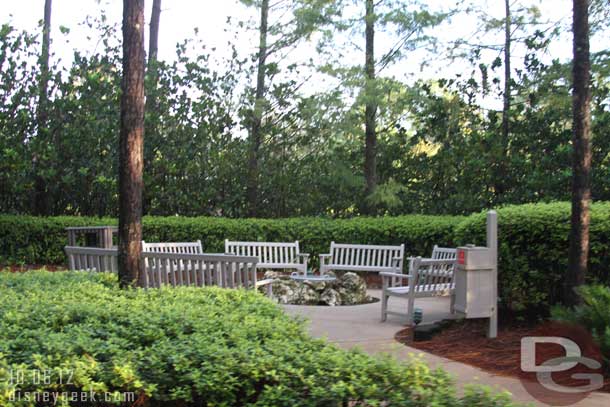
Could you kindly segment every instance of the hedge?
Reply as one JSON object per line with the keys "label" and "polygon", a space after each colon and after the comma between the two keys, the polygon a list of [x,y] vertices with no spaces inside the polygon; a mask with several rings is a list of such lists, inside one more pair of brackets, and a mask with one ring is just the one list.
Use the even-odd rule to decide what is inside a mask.
{"label": "hedge", "polygon": [[[278,306],[254,291],[186,287],[145,290],[120,290],[113,275],[103,273],[49,272],[38,271],[23,273],[0,273],[0,373],[0,405],[35,406],[37,402],[23,400],[25,393],[31,398],[51,391],[63,398],[57,405],[68,406],[76,392],[85,392],[87,400],[104,397],[105,403],[83,403],[87,405],[134,405],[133,400],[121,404],[120,399],[133,392],[139,406],[344,406],[349,405],[422,406],[511,406],[508,394],[492,395],[487,388],[469,388],[463,396],[457,395],[450,377],[442,370],[431,370],[417,359],[404,363],[385,358],[374,358],[359,351],[346,351],[307,335],[303,323],[290,318]],[[11,376],[23,379],[11,381]]]}
{"label": "hedge", "polygon": [[[464,218],[448,216],[412,216],[342,219],[336,220],[317,218],[263,219],[233,219],[202,217],[143,217],[143,236],[146,241],[192,241],[200,239],[206,252],[224,252],[224,239],[264,241],[300,241],[301,251],[311,254],[314,261],[319,253],[328,253],[330,241],[370,244],[405,244],[407,253],[430,253],[434,244],[453,245],[452,236],[454,227]],[[41,218],[25,216],[0,215],[0,264],[64,264],[66,260],[62,249],[67,243],[66,227],[92,225],[117,225],[116,219],[77,217],[55,217]]]}
{"label": "hedge", "polygon": [[[435,244],[453,246],[469,243],[485,244],[485,213],[480,213],[465,217],[412,215],[413,216],[344,219],[298,218],[276,220],[167,217],[144,217],[144,238],[149,241],[179,241],[202,240],[205,252],[223,252],[223,239],[274,241],[300,241],[302,250],[311,254],[315,266],[318,254],[327,252],[331,241],[372,244],[405,244],[407,254],[427,255]],[[548,316],[549,306],[558,302],[567,265],[568,241],[570,222],[570,203],[552,203],[508,206],[498,209],[500,253],[499,291],[502,309],[514,312]],[[66,261],[62,249],[67,239],[64,228],[68,226],[116,224],[114,219],[66,217],[39,218],[35,217],[0,215],[0,264],[26,263],[31,264],[61,264]],[[610,284],[610,203],[597,203],[592,206],[590,264],[589,281]]]}
{"label": "hedge", "polygon": [[[499,293],[502,307],[517,313],[525,312],[530,315],[548,316],[550,306],[560,301],[565,273],[567,269],[567,257],[569,246],[570,214],[570,204],[565,202],[547,204],[530,204],[510,206],[498,209],[499,235]],[[597,203],[592,205],[590,233],[590,265],[587,279],[591,282],[610,283],[610,203]],[[469,216],[455,228],[453,239],[459,243],[469,242],[485,246],[486,239],[485,224],[485,212]]]}

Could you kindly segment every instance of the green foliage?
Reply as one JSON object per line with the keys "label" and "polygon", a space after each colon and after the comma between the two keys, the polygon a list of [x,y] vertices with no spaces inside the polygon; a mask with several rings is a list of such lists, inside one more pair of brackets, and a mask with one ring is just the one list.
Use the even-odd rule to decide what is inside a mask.
{"label": "green foliage", "polygon": [[0,241],[0,264],[63,264],[66,260],[62,249],[67,243],[67,233],[64,228],[72,226],[103,225],[118,223],[113,219],[69,217],[69,216],[41,218],[6,215],[0,215],[0,236],[4,237]]}
{"label": "green foliage", "polygon": [[583,303],[573,308],[555,307],[552,311],[553,318],[560,321],[564,321],[579,324],[586,328],[592,335],[599,346],[605,361],[606,369],[610,369],[610,287],[606,285],[591,285],[589,286],[582,286],[577,288],[578,293],[582,299]]}
{"label": "green foliage", "polygon": [[[340,219],[302,218],[278,219],[232,219],[201,217],[194,218],[178,217],[143,217],[143,236],[146,241],[192,241],[200,239],[206,252],[224,252],[224,239],[254,241],[300,241],[301,251],[310,253],[314,256],[327,252],[331,241],[370,244],[405,244],[407,253],[430,253],[434,244],[449,245],[455,244],[451,238],[453,229],[462,218],[447,216],[403,216],[397,217]],[[73,226],[116,224],[116,220],[108,218],[58,217],[43,218],[0,215],[0,263],[61,264],[65,262],[63,251],[67,237],[66,227]]]}
{"label": "green foliage", "polygon": [[[10,403],[10,394],[16,388],[10,382],[11,373],[24,372],[24,383],[16,387],[22,392],[51,391],[57,392],[88,391],[116,393],[135,392],[143,406],[340,406],[350,404],[400,406],[510,406],[511,402],[506,395],[493,395],[485,389],[468,390],[463,398],[459,398],[448,375],[441,370],[432,371],[420,361],[413,360],[403,364],[388,358],[373,358],[360,351],[345,351],[307,335],[303,324],[290,318],[277,306],[254,291],[187,287],[146,290],[120,290],[113,275],[101,273],[57,272],[38,271],[21,274],[0,273],[0,314],[4,315],[0,323],[0,405],[35,406],[35,401]],[[46,382],[36,380],[33,370],[51,378]],[[69,406],[66,399],[56,405]]]}
{"label": "green foliage", "polygon": [[[314,267],[318,260],[317,255],[327,252],[331,241],[367,244],[405,244],[407,255],[429,255],[434,244],[453,247],[470,243],[485,245],[485,213],[478,213],[467,217],[417,215],[373,218],[329,219],[308,217],[280,219],[234,219],[203,217],[144,217],[143,234],[146,241],[190,241],[201,239],[205,252],[224,252],[224,239],[263,241],[299,241],[303,252],[310,253]],[[570,224],[570,203],[565,203],[510,205],[498,209],[499,229],[499,291],[501,307],[505,311],[533,316],[548,316],[550,306],[560,302],[564,275],[567,268],[568,239]],[[67,243],[66,227],[73,226],[116,224],[116,220],[108,218],[64,217],[39,218],[24,216],[0,215],[0,264],[65,264],[63,248]],[[592,206],[590,234],[590,259],[588,279],[592,282],[610,283],[610,216],[610,203],[597,203]]]}
{"label": "green foliage", "polygon": [[[498,209],[499,235],[499,295],[502,307],[518,313],[526,313],[530,315],[548,315],[550,306],[560,301],[564,275],[567,269],[570,221],[570,203],[553,203],[551,204],[530,204],[506,207]],[[606,203],[592,204],[590,235],[590,260],[587,278],[592,282],[610,283],[610,250],[610,204]],[[469,242],[485,246],[485,213],[471,215],[458,225],[455,230],[454,241],[461,243]]]}
{"label": "green foliage", "polygon": [[[395,0],[376,2],[378,30],[392,47],[378,50],[378,76],[366,86],[361,66],[353,64],[354,45],[362,39],[364,2],[317,0],[272,3],[274,16],[269,39],[268,80],[259,161],[259,217],[272,218],[304,216],[353,217],[366,202],[376,206],[378,215],[427,214],[468,214],[499,205],[566,200],[570,199],[571,161],[571,74],[569,61],[549,60],[543,54],[557,39],[558,25],[550,30],[524,23],[538,18],[536,11],[515,6],[514,25],[524,29],[516,37],[521,45],[513,74],[513,102],[510,114],[510,136],[508,146],[501,140],[501,113],[488,107],[487,100],[502,98],[502,59],[485,52],[485,44],[457,43],[466,48],[464,67],[455,77],[435,77],[415,82],[391,69],[414,49],[429,45],[438,52],[426,64],[444,64],[432,27],[448,28],[455,10],[440,12],[422,0],[403,4]],[[83,24],[84,32],[98,45],[87,50],[76,50],[71,60],[53,54],[50,72],[47,126],[39,133],[36,125],[39,37],[4,23],[0,31],[0,213],[32,214],[35,188],[44,185],[46,215],[116,216],[121,45],[119,25],[100,13]],[[147,107],[145,137],[144,214],[159,216],[222,216],[236,218],[246,216],[247,136],[254,105],[250,84],[254,84],[254,55],[240,55],[236,44],[226,44],[232,55],[221,59],[197,37],[179,42],[170,61],[158,61],[146,81],[146,94],[153,103]],[[610,83],[609,52],[592,53],[592,199],[610,201]],[[377,170],[379,189],[367,198],[363,190],[363,105],[372,100],[377,104]],[[592,1],[592,19],[606,27],[607,2]],[[307,52],[307,41],[333,44]],[[69,27],[60,27],[61,36],[69,36]],[[260,1],[244,1],[258,7]]]}
{"label": "green foliage", "polygon": [[36,98],[36,87],[32,85],[36,79],[36,70],[30,62],[37,57],[32,50],[35,43],[35,37],[26,32],[19,32],[13,27],[3,23],[0,27],[0,85],[0,141],[0,197],[0,211],[29,212],[28,202],[23,198],[31,187],[33,181],[30,176],[30,162],[32,155],[29,151],[26,141],[35,129],[31,118],[35,116],[34,106]]}

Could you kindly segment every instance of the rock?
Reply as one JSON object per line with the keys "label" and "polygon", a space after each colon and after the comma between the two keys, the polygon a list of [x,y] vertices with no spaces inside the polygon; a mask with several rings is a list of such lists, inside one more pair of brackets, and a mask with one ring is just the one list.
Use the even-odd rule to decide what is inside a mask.
{"label": "rock", "polygon": [[317,305],[319,302],[319,293],[309,286],[305,284],[288,279],[281,279],[277,278],[272,283],[272,299],[279,303],[284,304],[309,305]]}
{"label": "rock", "polygon": [[[366,292],[366,283],[360,276],[355,273],[345,273],[334,281],[297,281],[290,279],[287,275],[271,271],[267,271],[264,275],[264,279],[272,279],[272,299],[282,304],[309,305],[325,304],[331,306],[359,304],[369,302],[369,298]],[[329,275],[335,276],[335,273],[328,272]]]}
{"label": "rock", "polygon": [[341,304],[348,305],[358,304],[368,302],[369,300],[366,290],[366,283],[357,273],[347,272],[337,280],[338,289],[337,290],[341,298]]}
{"label": "rock", "polygon": [[275,279],[272,283],[272,298],[279,303],[284,304],[295,304],[298,298],[298,290],[297,283],[291,280]]}
{"label": "rock", "polygon": [[341,305],[341,296],[339,292],[331,288],[329,288],[325,290],[320,294],[320,302],[329,306],[336,306]]}
{"label": "rock", "polygon": [[330,271],[328,271],[324,274],[330,277],[335,277],[335,278],[337,277],[335,273],[336,272]]}
{"label": "rock", "polygon": [[263,279],[274,279],[278,278],[278,273],[277,272],[268,270],[267,272],[266,270],[263,276]]}
{"label": "rock", "polygon": [[296,304],[309,305],[317,305],[320,300],[320,295],[316,291],[306,284],[299,284],[295,292],[296,296]]}
{"label": "rock", "polygon": [[264,279],[283,279],[281,280],[289,279],[289,275],[288,274],[269,270],[264,273],[263,278]]}
{"label": "rock", "polygon": [[314,290],[320,292],[324,291],[327,287],[327,282],[323,281],[310,281],[306,280],[305,282],[304,280],[304,284],[309,286],[310,287]]}
{"label": "rock", "polygon": [[363,278],[361,278],[358,274],[351,272],[347,272],[340,277],[339,281],[340,285],[351,291],[366,291],[366,284]]}
{"label": "rock", "polygon": [[342,305],[353,305],[365,303],[369,302],[368,295],[360,293],[351,291],[344,287],[341,287],[337,290],[340,296]]}

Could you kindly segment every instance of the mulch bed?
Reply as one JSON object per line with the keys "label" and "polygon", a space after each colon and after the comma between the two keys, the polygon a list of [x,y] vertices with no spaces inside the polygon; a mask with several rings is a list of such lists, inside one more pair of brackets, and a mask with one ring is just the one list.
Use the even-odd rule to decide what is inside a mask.
{"label": "mulch bed", "polygon": [[4,271],[17,272],[23,272],[31,270],[37,270],[44,269],[48,271],[64,271],[68,269],[62,265],[56,265],[34,264],[26,264],[24,265],[12,265],[0,266],[0,270]]}
{"label": "mulch bed", "polygon": [[[536,374],[521,371],[521,338],[525,336],[556,336],[570,338],[580,345],[583,356],[591,357],[597,360],[601,360],[601,355],[598,348],[590,339],[590,334],[580,327],[568,327],[564,325],[553,323],[543,323],[536,325],[527,325],[514,322],[500,323],[499,330],[497,338],[491,339],[486,338],[487,320],[456,321],[427,341],[412,341],[410,328],[403,329],[394,336],[396,340],[411,347],[439,356],[480,368],[490,373],[532,381],[536,380]],[[565,385],[584,385],[586,381],[570,378],[573,373],[591,373],[584,366],[578,365],[572,369],[562,372],[553,373],[552,377],[557,383]],[[564,349],[559,345],[550,344],[536,347],[536,365],[555,357],[560,357],[565,355]],[[610,392],[610,372],[605,371],[605,386],[599,391]]]}

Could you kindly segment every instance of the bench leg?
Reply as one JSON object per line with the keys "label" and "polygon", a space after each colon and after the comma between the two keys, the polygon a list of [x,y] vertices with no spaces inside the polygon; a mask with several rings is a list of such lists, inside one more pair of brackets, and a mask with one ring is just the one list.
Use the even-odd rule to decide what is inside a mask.
{"label": "bench leg", "polygon": [[454,303],[455,305],[455,293],[451,293],[450,296],[450,312],[452,315],[455,314]]}
{"label": "bench leg", "polygon": [[388,285],[388,279],[384,276],[382,276],[382,281],[381,302],[381,322],[385,322],[387,318],[387,307],[388,297],[387,293]]}
{"label": "bench leg", "polygon": [[409,326],[413,326],[414,302],[415,298],[414,295],[410,295],[409,298],[408,302],[407,319],[407,325]]}

